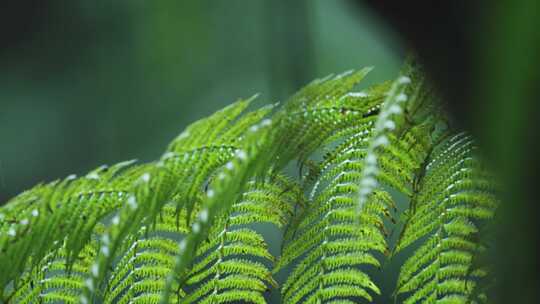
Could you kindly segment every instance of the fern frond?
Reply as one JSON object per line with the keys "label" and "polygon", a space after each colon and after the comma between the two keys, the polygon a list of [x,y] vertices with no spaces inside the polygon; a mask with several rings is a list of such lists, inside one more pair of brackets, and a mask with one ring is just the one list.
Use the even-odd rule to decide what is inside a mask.
{"label": "fern frond", "polygon": [[[283,299],[288,303],[329,301],[352,297],[358,297],[371,300],[370,292],[380,293],[379,289],[369,277],[356,267],[368,264],[379,266],[378,262],[371,253],[376,252],[386,253],[387,249],[380,211],[385,210],[390,197],[383,191],[379,191],[371,197],[366,206],[366,212],[362,214],[362,222],[359,226],[355,195],[358,195],[360,189],[358,185],[364,166],[362,161],[365,156],[367,143],[372,131],[371,126],[373,119],[367,125],[357,118],[360,132],[349,137],[331,153],[327,155],[326,160],[321,164],[322,172],[312,191],[313,200],[300,215],[292,232],[285,236],[285,245],[276,271],[302,257],[282,287]],[[348,134],[340,130],[355,129],[345,125],[341,125],[330,130],[328,134]],[[319,194],[317,190],[324,183],[328,184]],[[369,119],[369,115],[359,113],[358,117],[364,117]],[[364,111],[373,111],[370,107]],[[351,94],[343,97],[348,99]]]}
{"label": "fern frond", "polygon": [[427,238],[402,266],[398,281],[397,294],[406,294],[405,303],[415,303],[422,300],[429,300],[443,303],[450,302],[465,302],[469,300],[473,290],[479,279],[485,275],[485,270],[476,267],[473,260],[484,249],[477,241],[478,231],[482,221],[492,217],[496,206],[496,200],[492,180],[474,153],[475,145],[471,138],[462,132],[443,141],[433,152],[417,192],[413,198],[414,206],[396,248],[398,252],[419,240]]}
{"label": "fern frond", "polygon": [[[102,244],[97,264],[99,269],[107,269],[112,263],[114,257],[122,245],[123,240],[137,234],[137,227],[146,226],[151,223],[164,204],[179,195],[177,209],[178,211],[184,204],[187,208],[189,220],[198,193],[211,174],[241,150],[241,146],[234,146],[216,141],[217,145],[202,145],[201,136],[186,136],[184,132],[171,144],[171,148],[179,151],[169,151],[165,153],[160,161],[148,165],[144,173],[131,186],[128,202],[132,202],[122,207],[116,217],[115,224],[110,226],[107,235],[108,242]],[[231,115],[235,117],[246,107],[249,101],[241,101],[236,104],[202,121],[198,122],[187,128],[187,132],[198,134],[206,133],[211,130],[209,137],[213,139],[226,132],[230,126],[231,118],[225,120],[224,117]],[[109,271],[100,271],[98,276],[93,279],[94,283],[103,282]],[[185,191],[178,191],[183,187],[188,187],[187,196]],[[184,148],[178,148],[179,143],[185,144]],[[270,109],[262,109],[261,112],[268,112]],[[87,296],[93,292],[88,289]],[[237,122],[246,123],[245,119]]]}
{"label": "fern frond", "polygon": [[366,211],[362,216],[362,226],[357,225],[358,217],[354,195],[358,190],[356,182],[359,176],[358,172],[350,170],[334,175],[328,187],[323,190],[306,209],[301,215],[301,221],[295,228],[294,233],[289,234],[285,240],[286,244],[278,265],[276,271],[301,257],[299,262],[284,284],[282,290],[285,301],[289,303],[296,303],[302,301],[329,300],[335,296],[347,294],[347,290],[352,293],[348,296],[357,295],[367,299],[371,299],[368,290],[378,293],[379,290],[367,275],[355,268],[361,265],[372,265],[379,266],[379,263],[370,252],[386,252],[387,248],[384,234],[380,228],[382,223],[379,212],[386,210],[385,206],[390,199],[385,192],[378,192],[372,196],[366,206]]}
{"label": "fern frond", "polygon": [[[476,155],[474,140],[464,133],[455,134],[436,101],[436,95],[423,78],[421,70],[409,63],[399,79],[359,90],[354,87],[368,74],[370,68],[333,75],[313,81],[293,96],[279,109],[274,105],[247,112],[253,98],[242,100],[188,126],[168,147],[157,161],[144,164],[121,163],[110,167],[100,167],[79,178],[72,176],[46,184],[41,184],[19,195],[0,208],[0,301],[11,303],[226,303],[241,302],[264,303],[267,291],[279,288],[286,303],[351,303],[355,301],[373,301],[381,292],[378,283],[367,274],[374,268],[379,268],[385,260],[408,249],[413,252],[400,269],[396,295],[407,303],[425,302],[457,303],[486,298],[476,287],[488,271],[476,263],[485,246],[479,241],[484,222],[493,216],[497,203],[494,180]],[[256,228],[269,224],[284,234],[281,255],[278,259],[270,253],[265,238]],[[287,166],[296,160],[300,167],[299,180],[284,176]],[[274,271],[291,270],[281,287],[272,276]],[[389,244],[402,221],[405,225],[392,253]],[[394,201],[394,194],[410,201],[402,214]]]}
{"label": "fern frond", "polygon": [[262,146],[270,144],[268,138],[272,136],[270,129],[271,121],[265,119],[251,127],[244,134],[243,141],[245,145],[243,148],[237,150],[234,155],[216,174],[217,178],[212,181],[207,192],[206,199],[202,202],[201,213],[205,215],[200,217],[193,223],[191,233],[180,245],[180,251],[173,269],[172,274],[180,274],[175,276],[170,276],[166,281],[166,285],[160,301],[160,303],[168,303],[170,296],[172,283],[177,281],[180,285],[184,284],[187,278],[187,271],[193,261],[196,249],[199,245],[207,236],[208,229],[216,215],[228,211],[233,202],[237,201],[247,182],[251,177],[263,174],[269,165],[270,157],[262,152],[268,149]]}
{"label": "fern frond", "polygon": [[132,167],[124,170],[131,162],[126,162],[110,167],[101,167],[80,178],[71,177],[45,185],[40,185],[24,193],[10,201],[2,211],[4,219],[0,228],[0,267],[3,272],[0,281],[4,286],[12,280],[16,280],[26,267],[35,267],[49,252],[59,249],[64,240],[68,263],[69,265],[89,240],[92,231],[98,222],[120,206],[127,195],[126,181],[130,181],[133,175],[137,175],[142,167]]}
{"label": "fern frond", "polygon": [[[306,118],[298,124],[298,120],[291,120],[287,110],[301,109],[307,95],[315,93],[300,93],[292,98],[300,100],[299,102],[292,101],[279,112],[275,114],[272,120],[266,119],[251,127],[245,136],[246,148],[234,158],[232,162],[227,163],[225,170],[220,173],[222,177],[214,181],[211,186],[212,193],[216,195],[212,197],[206,203],[211,219],[216,211],[220,209],[216,204],[217,200],[224,201],[234,201],[247,181],[250,177],[264,175],[269,171],[281,169],[292,159],[306,151],[305,146],[315,140],[319,140],[321,132],[319,119],[327,117],[331,123],[337,124],[340,120],[335,117],[336,113],[324,112],[321,117],[315,112],[306,111],[302,117]],[[173,273],[185,272],[192,260],[195,248],[202,240],[205,229],[198,229],[197,233],[190,235],[186,243],[186,250],[179,256],[178,263]],[[321,86],[329,96],[341,91],[347,91],[362,78],[368,70],[363,70],[349,77],[339,77],[331,81],[335,84],[333,88],[324,82]],[[168,286],[161,302],[165,304],[169,296],[170,288]],[[199,228],[205,228],[204,223],[193,223]],[[182,282],[187,278],[183,275],[176,280]],[[226,206],[222,206],[222,210],[226,210]],[[310,121],[311,123],[303,124]]]}
{"label": "fern frond", "polygon": [[208,240],[199,247],[196,253],[199,258],[195,263],[186,282],[188,286],[192,285],[195,291],[189,294],[182,302],[186,303],[203,302],[220,303],[235,299],[238,294],[250,294],[249,298],[243,298],[244,302],[265,303],[263,293],[268,289],[267,285],[277,286],[268,267],[273,264],[274,258],[268,251],[264,238],[251,228],[245,228],[257,223],[267,222],[281,228],[292,214],[294,205],[298,202],[299,190],[294,191],[295,186],[283,177],[277,176],[262,183],[250,182],[240,201],[232,206],[229,214],[225,214],[211,229]]}
{"label": "fern frond", "polygon": [[[274,257],[268,252],[264,238],[248,226],[267,221],[281,227],[292,211],[292,205],[296,203],[299,192],[291,182],[278,175],[271,180],[260,183],[251,182],[239,202],[233,204],[229,214],[224,214],[211,225],[209,235],[206,241],[200,243],[195,253],[195,263],[191,266],[185,283],[170,285],[176,295],[169,300],[174,303],[180,302],[187,303],[211,301],[224,301],[239,294],[249,295],[255,303],[264,302],[263,292],[267,290],[266,284],[275,285],[267,265],[252,260],[257,259],[265,260],[271,265]],[[159,301],[166,287],[166,279],[176,264],[176,258],[185,244],[184,238],[193,228],[187,224],[187,210],[180,210],[180,222],[176,221],[177,215],[173,204],[168,204],[158,216],[155,224],[143,229],[136,240],[127,242],[130,246],[115,267],[105,293],[105,303],[154,303]],[[203,209],[198,211],[197,218],[203,220],[208,216]]]}
{"label": "fern frond", "polygon": [[[165,205],[153,224],[149,227],[143,226],[137,235],[126,241],[122,257],[116,264],[108,282],[103,303],[153,303],[158,301],[164,285],[164,279],[169,273],[173,266],[178,249],[178,239],[190,232],[187,223],[187,211],[184,209],[177,212],[173,203]],[[183,291],[178,288],[178,295],[183,296]]]}
{"label": "fern frond", "polygon": [[372,68],[366,68],[355,72],[351,71],[335,76],[329,76],[323,79],[316,80],[309,84],[293,96],[277,116],[280,132],[279,136],[275,139],[274,146],[288,148],[273,152],[281,157],[275,161],[277,167],[281,167],[290,160],[295,159],[305,161],[309,155],[337,131],[354,125],[371,124],[373,119],[370,114],[375,113],[382,100],[381,90],[374,90],[371,95],[359,94],[348,94],[367,74]]}
{"label": "fern frond", "polygon": [[84,282],[88,279],[92,270],[92,265],[96,252],[97,244],[95,239],[85,245],[71,263],[69,253],[67,250],[67,244],[63,244],[60,248],[51,252],[40,262],[35,266],[24,272],[20,279],[14,283],[13,290],[9,299],[9,303],[55,303],[59,302],[66,303],[79,303],[84,286]]}

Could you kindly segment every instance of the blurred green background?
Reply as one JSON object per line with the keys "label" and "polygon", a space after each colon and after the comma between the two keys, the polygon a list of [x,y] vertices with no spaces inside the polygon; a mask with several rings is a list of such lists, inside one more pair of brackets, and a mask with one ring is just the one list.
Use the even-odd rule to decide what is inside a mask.
{"label": "blurred green background", "polygon": [[22,21],[21,35],[0,49],[0,203],[39,182],[52,180],[72,173],[81,174],[97,166],[135,158],[144,161],[156,159],[170,140],[188,124],[217,110],[239,98],[261,93],[257,105],[280,101],[314,78],[370,65],[376,68],[368,78],[367,84],[394,78],[401,62],[402,49],[396,39],[372,16],[345,1],[243,1],[226,1],[52,1],[42,7],[30,25]]}

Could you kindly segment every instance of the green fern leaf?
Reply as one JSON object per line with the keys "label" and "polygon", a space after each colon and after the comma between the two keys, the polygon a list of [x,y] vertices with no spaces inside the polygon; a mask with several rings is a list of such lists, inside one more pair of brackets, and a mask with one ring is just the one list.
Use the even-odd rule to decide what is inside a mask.
{"label": "green fern leaf", "polygon": [[425,299],[444,303],[469,299],[478,280],[485,275],[485,271],[475,267],[473,260],[483,249],[476,241],[475,237],[479,231],[480,221],[491,218],[496,206],[496,199],[494,195],[494,187],[489,176],[474,154],[475,146],[469,136],[459,133],[443,141],[433,152],[430,161],[427,165],[418,192],[413,199],[416,205],[404,229],[395,251],[400,251],[417,241],[427,236],[427,239],[402,266],[398,282],[397,292],[407,294],[406,303],[412,303]]}

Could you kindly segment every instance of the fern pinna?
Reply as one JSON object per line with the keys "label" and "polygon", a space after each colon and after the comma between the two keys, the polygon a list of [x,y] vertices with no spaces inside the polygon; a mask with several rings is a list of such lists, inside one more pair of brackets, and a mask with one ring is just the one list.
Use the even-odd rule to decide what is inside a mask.
{"label": "fern pinna", "polygon": [[[454,129],[441,110],[435,94],[417,67],[409,63],[395,80],[359,90],[356,85],[369,73],[369,68],[314,80],[284,103],[249,111],[250,99],[239,101],[187,127],[156,162],[137,164],[133,161],[98,168],[81,177],[72,176],[27,190],[0,207],[0,300],[5,303],[265,303],[278,292],[284,303],[335,303],[380,302],[385,296],[404,303],[463,303],[488,301],[482,287],[489,270],[479,262],[486,245],[481,238],[487,220],[493,217],[497,203],[495,182],[481,161],[474,140],[467,134]],[[393,260],[403,260],[393,292],[384,289],[372,273],[386,270],[382,265]],[[281,234],[281,252],[272,253],[262,226],[270,224]],[[290,175],[289,163],[299,163],[301,176]]]}

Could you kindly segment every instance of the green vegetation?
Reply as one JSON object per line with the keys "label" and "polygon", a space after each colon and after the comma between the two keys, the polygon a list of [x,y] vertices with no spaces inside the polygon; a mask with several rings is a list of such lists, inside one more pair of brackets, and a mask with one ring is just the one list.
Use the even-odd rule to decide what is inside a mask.
{"label": "green vegetation", "polygon": [[[492,217],[497,204],[494,180],[478,158],[474,141],[468,134],[453,129],[441,110],[435,93],[422,76],[421,69],[409,63],[397,79],[360,90],[355,87],[371,69],[348,72],[313,81],[283,104],[248,111],[251,98],[239,101],[189,126],[175,139],[157,161],[145,164],[126,162],[108,167],[102,166],[82,177],[71,176],[51,183],[39,185],[15,197],[0,209],[0,299],[7,303],[205,303],[240,302],[265,303],[269,293],[280,293],[284,303],[341,303],[370,302],[381,292],[380,283],[369,274],[388,261],[400,257],[404,258],[392,297],[402,303],[481,303],[487,301],[482,282],[488,275],[481,258],[485,245],[481,237],[485,222]],[[269,224],[282,234],[282,249],[278,255],[270,253],[264,235],[257,229]],[[399,196],[408,198],[403,212],[397,209]],[[299,178],[291,174],[290,165],[295,162],[299,165]],[[285,280],[276,280],[278,274],[284,274]]]}

